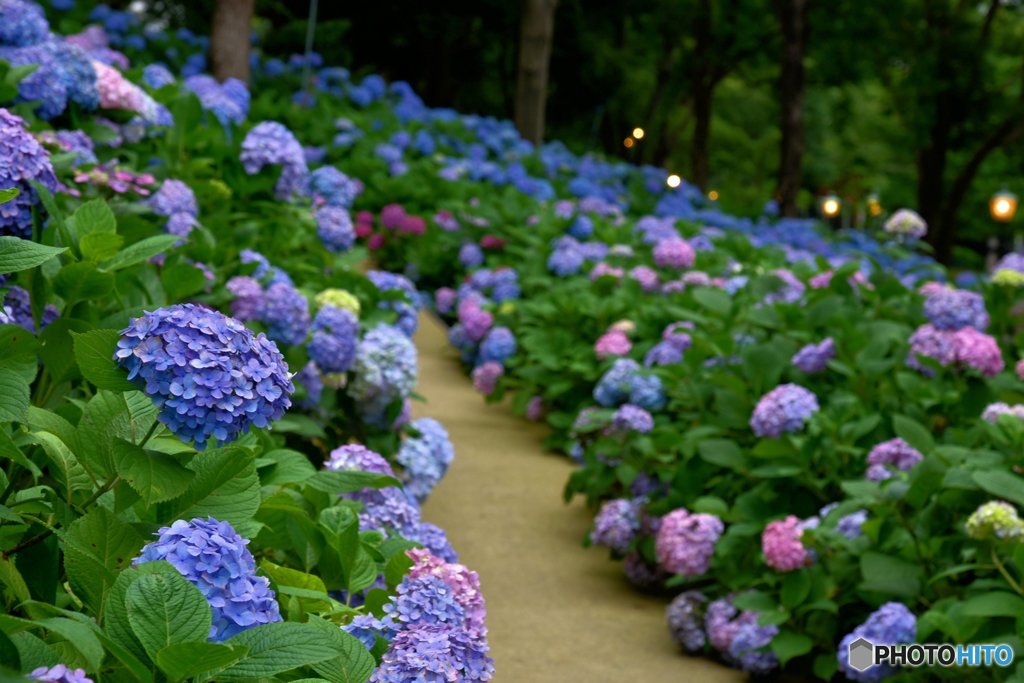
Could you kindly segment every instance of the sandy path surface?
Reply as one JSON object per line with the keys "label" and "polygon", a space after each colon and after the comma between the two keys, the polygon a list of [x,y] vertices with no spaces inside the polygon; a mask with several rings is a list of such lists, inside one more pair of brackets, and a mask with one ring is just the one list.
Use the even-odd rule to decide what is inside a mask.
{"label": "sandy path surface", "polygon": [[449,431],[457,453],[452,467],[424,507],[424,520],[443,526],[465,565],[479,572],[488,608],[489,635],[498,683],[726,682],[743,680],[742,675],[708,660],[683,656],[668,636],[664,622],[665,599],[643,595],[633,590],[616,564],[602,550],[582,548],[581,541],[590,525],[590,516],[580,502],[565,506],[561,492],[572,465],[565,457],[543,452],[544,427],[528,423],[501,405],[486,405],[461,371],[453,351],[448,348],[443,327],[431,316],[423,316],[416,341],[420,354],[420,378],[417,390],[428,402],[414,404],[414,415],[438,418]]}

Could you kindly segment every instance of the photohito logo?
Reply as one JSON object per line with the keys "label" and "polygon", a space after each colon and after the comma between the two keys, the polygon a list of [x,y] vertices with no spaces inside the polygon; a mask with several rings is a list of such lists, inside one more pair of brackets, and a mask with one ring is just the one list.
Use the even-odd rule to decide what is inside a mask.
{"label": "photohito logo", "polygon": [[992,666],[1009,667],[1015,659],[1014,649],[1009,644],[973,644],[959,645],[927,643],[923,644],[875,644],[865,638],[861,637],[849,643],[848,659],[850,667],[859,672],[863,672],[872,667],[885,664],[896,667],[916,667],[928,666],[955,667],[988,667]]}

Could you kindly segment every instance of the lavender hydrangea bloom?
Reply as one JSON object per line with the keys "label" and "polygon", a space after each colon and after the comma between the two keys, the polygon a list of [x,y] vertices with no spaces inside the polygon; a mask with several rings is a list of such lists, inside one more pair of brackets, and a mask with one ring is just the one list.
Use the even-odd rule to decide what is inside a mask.
{"label": "lavender hydrangea bloom", "polygon": [[869,616],[867,620],[843,638],[838,648],[837,655],[840,670],[851,680],[872,683],[879,681],[893,674],[893,668],[887,665],[876,666],[861,672],[852,668],[849,663],[849,644],[862,637],[877,645],[882,644],[914,643],[916,638],[916,617],[902,603],[890,602],[883,605]]}
{"label": "lavender hydrangea bloom", "polygon": [[50,28],[42,8],[38,4],[24,0],[0,0],[0,45],[19,47],[37,44],[47,39],[50,34]]}
{"label": "lavender hydrangea bloom", "polygon": [[395,326],[411,338],[418,328],[418,311],[420,300],[415,286],[410,279],[400,274],[383,271],[374,270],[367,273],[368,279],[382,292],[401,291],[404,295],[404,300],[382,300],[378,307],[395,311],[399,315]]}
{"label": "lavender hydrangea bloom", "polygon": [[791,271],[784,269],[777,269],[770,273],[780,280],[781,284],[777,290],[765,296],[763,302],[764,304],[785,303],[795,303],[801,299],[805,290],[805,286]]}
{"label": "lavender hydrangea bloom", "polygon": [[485,259],[483,251],[480,246],[473,242],[467,242],[460,247],[458,257],[459,261],[465,268],[470,269],[483,265]]}
{"label": "lavender hydrangea bloom", "polygon": [[[19,325],[31,333],[36,333],[36,328],[31,303],[31,297],[28,291],[18,286],[10,286],[3,300],[9,323]],[[40,322],[40,326],[43,330],[58,317],[59,313],[55,306],[48,304],[44,309]]]}
{"label": "lavender hydrangea bloom", "polygon": [[363,188],[358,181],[351,178],[333,166],[324,166],[313,171],[308,177],[305,189],[307,194],[312,198],[314,205],[324,205],[345,208],[350,208]]}
{"label": "lavender hydrangea bloom", "polygon": [[983,332],[989,324],[989,316],[985,308],[985,303],[983,298],[980,294],[965,290],[942,288],[929,295],[924,306],[924,313],[934,327],[941,330],[955,331],[967,327],[972,327]]}
{"label": "lavender hydrangea bloom", "polygon": [[848,539],[852,540],[863,535],[862,527],[868,518],[868,512],[862,509],[841,517],[838,521],[835,528],[838,533]]}
{"label": "lavender hydrangea bloom", "polygon": [[554,274],[562,277],[578,273],[582,267],[585,259],[581,250],[577,248],[570,248],[568,249],[557,249],[551,253],[548,259],[547,264],[548,269]]}
{"label": "lavender hydrangea bloom", "polygon": [[198,210],[197,200],[191,188],[180,180],[169,179],[164,182],[159,190],[147,202],[151,209],[157,214],[168,217],[166,228],[169,233],[183,237],[188,235],[197,224]]}
{"label": "lavender hydrangea bloom", "polygon": [[393,476],[394,473],[390,465],[382,456],[360,444],[349,444],[334,449],[330,454],[325,466],[328,470],[341,471],[364,471]]}
{"label": "lavender hydrangea bloom", "polygon": [[638,406],[626,403],[619,407],[612,416],[611,428],[616,431],[625,433],[630,432],[635,432],[643,434],[648,433],[654,428],[654,419],[648,411]]}
{"label": "lavender hydrangea bloom", "polygon": [[323,381],[320,372],[314,362],[310,361],[299,372],[294,375],[293,380],[298,386],[305,390],[305,397],[298,401],[299,405],[303,408],[310,409],[314,407],[319,403],[322,396],[323,388]]}
{"label": "lavender hydrangea bloom", "polygon": [[243,264],[256,263],[257,267],[252,273],[252,277],[270,285],[277,284],[282,282],[290,285],[294,284],[289,275],[283,270],[277,267],[271,265],[266,257],[258,252],[248,249],[243,249],[239,255],[240,260]]}
{"label": "lavender hydrangea bloom", "polygon": [[324,306],[317,314],[312,323],[312,336],[307,348],[310,359],[323,371],[329,373],[347,372],[354,362],[359,326],[356,317],[349,311],[330,306]]}
{"label": "lavender hydrangea bloom", "polygon": [[613,365],[600,379],[593,392],[594,399],[603,407],[614,407],[622,403],[627,402],[650,411],[660,410],[664,406],[665,400],[662,382],[657,376],[640,373],[640,365],[630,359],[619,358]]}
{"label": "lavender hydrangea bloom", "polygon": [[21,193],[13,199],[0,205],[0,234],[26,238],[32,234],[32,209],[38,202],[38,196],[28,181],[36,180],[52,192],[56,192],[58,185],[48,153],[25,129],[23,119],[9,113],[6,109],[0,108],[0,189],[17,188]]}
{"label": "lavender hydrangea bloom", "polygon": [[248,133],[243,141],[240,159],[246,172],[251,176],[267,165],[282,165],[281,175],[276,185],[276,193],[279,199],[288,199],[301,193],[306,181],[308,171],[302,146],[291,132],[282,124],[272,121],[265,121],[257,125]]}
{"label": "lavender hydrangea bloom", "polygon": [[777,387],[762,397],[755,408],[750,421],[751,427],[757,436],[779,437],[784,433],[799,431],[805,424],[819,409],[817,398],[812,392],[796,384],[784,384]]}
{"label": "lavender hydrangea bloom", "polygon": [[680,644],[686,652],[693,653],[701,651],[705,645],[707,640],[703,629],[703,610],[708,598],[698,591],[687,591],[675,597],[666,609],[666,619],[670,633],[675,641]]}
{"label": "lavender hydrangea bloom", "polygon": [[659,563],[669,572],[686,576],[695,576],[707,571],[717,542],[724,530],[724,525],[718,517],[709,514],[693,513],[681,508],[663,516],[656,538],[656,552]]}
{"label": "lavender hydrangea bloom", "polygon": [[516,339],[510,328],[499,326],[491,329],[486,335],[481,343],[479,351],[478,362],[494,361],[502,363],[515,354],[517,348]]}
{"label": "lavender hydrangea bloom", "polygon": [[224,127],[232,123],[239,124],[244,122],[248,114],[250,99],[247,86],[241,81],[233,78],[227,79],[223,84],[218,82],[211,76],[204,74],[198,74],[187,77],[184,82],[185,88],[197,96],[203,109],[212,113]]}
{"label": "lavender hydrangea bloom", "polygon": [[811,374],[824,371],[827,367],[827,362],[835,357],[836,351],[834,340],[830,337],[817,344],[809,344],[800,349],[792,358],[793,365],[802,371]]}
{"label": "lavender hydrangea bloom", "polygon": [[453,563],[458,562],[458,555],[450,543],[444,530],[436,525],[426,522],[421,522],[407,538],[420,544],[433,555],[446,562]]}
{"label": "lavender hydrangea bloom", "polygon": [[639,510],[636,502],[628,499],[615,499],[604,503],[594,520],[594,527],[590,535],[591,542],[597,545],[601,545],[622,553],[626,552],[630,544],[640,529],[640,519]]}
{"label": "lavender hydrangea bloom", "polygon": [[153,561],[166,560],[199,589],[210,604],[213,616],[209,639],[215,642],[220,642],[250,628],[263,624],[281,621],[278,604],[266,578],[257,575],[253,556],[246,547],[249,541],[239,536],[231,524],[211,518],[204,519],[179,520],[157,532],[158,540],[150,543],[143,548],[140,556],[133,560],[134,565]]}
{"label": "lavender hydrangea bloom", "polygon": [[455,598],[453,589],[442,579],[428,575],[414,577],[407,577],[399,584],[391,601],[384,606],[384,611],[396,621],[401,623],[405,628],[423,625],[445,625],[461,629],[465,626],[466,616],[464,608]]}
{"label": "lavender hydrangea bloom", "polygon": [[439,626],[421,626],[399,631],[382,657],[380,667],[375,670],[370,679],[370,683],[407,683],[414,681],[475,683],[492,680],[494,671],[493,662],[487,654],[488,648],[485,641],[472,637],[462,630]]}
{"label": "lavender hydrangea bloom", "polygon": [[225,287],[234,297],[230,305],[232,316],[241,321],[256,320],[261,318],[263,302],[263,289],[257,280],[248,276],[236,276],[227,281]]}
{"label": "lavender hydrangea bloom", "polygon": [[202,450],[211,438],[222,444],[233,440],[252,426],[265,427],[281,417],[291,404],[289,397],[295,390],[286,363],[274,343],[261,334],[255,335],[237,321],[207,308],[191,304],[180,304],[153,311],[133,320],[123,332],[115,354],[116,362],[128,371],[128,378],[150,397],[160,410],[159,419],[180,439],[195,442],[196,448]]}
{"label": "lavender hydrangea bloom", "polygon": [[895,438],[876,445],[867,456],[868,469],[865,476],[871,481],[880,481],[890,478],[894,470],[907,471],[922,460],[924,456],[905,441],[899,438]]}
{"label": "lavender hydrangea bloom", "polygon": [[309,303],[307,299],[289,283],[280,282],[270,286],[264,293],[261,318],[268,326],[268,336],[273,340],[292,345],[302,344],[305,339],[310,325]]}
{"label": "lavender hydrangea bloom", "polygon": [[362,407],[372,413],[384,411],[391,402],[404,399],[409,396],[415,383],[418,371],[416,349],[408,337],[398,328],[387,325],[379,325],[364,336],[358,345],[354,367],[354,378],[347,388],[349,395],[360,403]]}
{"label": "lavender hydrangea bloom", "polygon": [[409,425],[418,435],[404,440],[395,458],[403,467],[403,477],[407,489],[422,503],[443,477],[454,458],[454,450],[446,430],[438,421],[430,418],[419,418]]}
{"label": "lavender hydrangea bloom", "polygon": [[168,68],[162,64],[158,63],[153,63],[144,67],[142,79],[144,84],[153,89],[158,89],[175,82],[174,76]]}
{"label": "lavender hydrangea bloom", "polygon": [[780,632],[776,625],[761,625],[753,622],[742,624],[737,628],[729,648],[729,657],[734,661],[745,671],[756,674],[766,673],[778,667],[779,662],[775,654],[767,649],[773,638]]}
{"label": "lavender hydrangea bloom", "polygon": [[41,681],[47,683],[93,683],[92,679],[88,678],[84,669],[71,669],[62,663],[51,667],[39,667],[33,670],[29,674],[29,678],[37,681]]}

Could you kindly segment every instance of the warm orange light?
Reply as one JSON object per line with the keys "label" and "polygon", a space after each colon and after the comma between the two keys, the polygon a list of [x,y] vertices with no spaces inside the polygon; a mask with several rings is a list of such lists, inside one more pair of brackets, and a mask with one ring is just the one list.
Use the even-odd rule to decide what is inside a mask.
{"label": "warm orange light", "polygon": [[633,137],[626,137],[623,143],[626,148],[628,149],[633,147],[635,143],[635,141]]}
{"label": "warm orange light", "polygon": [[666,183],[669,188],[678,188],[681,183],[681,179],[679,175],[675,174],[671,174],[666,178]]}
{"label": "warm orange light", "polygon": [[1003,190],[993,195],[989,202],[990,213],[993,219],[999,222],[1008,222],[1012,221],[1017,211],[1018,201],[1016,196],[1005,190]]}
{"label": "warm orange light", "polygon": [[715,190],[711,190],[708,194],[708,198],[712,201],[717,201],[719,198],[719,192]]}
{"label": "warm orange light", "polygon": [[871,217],[877,217],[884,211],[881,205],[877,194],[873,192],[868,195],[866,200],[868,212]]}
{"label": "warm orange light", "polygon": [[644,137],[645,133],[644,129],[640,127],[633,128],[632,135],[633,137],[638,140],[642,139]]}
{"label": "warm orange light", "polygon": [[829,218],[832,218],[838,215],[841,209],[841,200],[835,194],[830,194],[823,199],[821,203],[821,210],[824,215]]}

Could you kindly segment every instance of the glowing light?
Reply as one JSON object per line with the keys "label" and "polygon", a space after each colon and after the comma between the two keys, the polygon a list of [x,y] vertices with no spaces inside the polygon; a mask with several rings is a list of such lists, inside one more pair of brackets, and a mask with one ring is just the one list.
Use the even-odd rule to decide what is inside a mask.
{"label": "glowing light", "polygon": [[989,202],[990,213],[993,219],[999,222],[1008,222],[1012,221],[1017,211],[1018,201],[1016,196],[1005,190],[1003,190],[993,195]]}
{"label": "glowing light", "polygon": [[645,133],[644,129],[640,127],[633,128],[632,135],[633,137],[638,140],[642,139],[644,137]]}
{"label": "glowing light", "polygon": [[717,201],[719,198],[719,192],[716,190],[711,190],[708,194],[708,198],[712,201]]}
{"label": "glowing light", "polygon": [[623,143],[624,147],[628,149],[633,147],[635,143],[635,141],[633,137],[626,137]]}
{"label": "glowing light", "polygon": [[824,215],[829,218],[832,218],[838,215],[842,206],[841,201],[838,196],[831,194],[822,199],[821,205],[821,210]]}
{"label": "glowing light", "polygon": [[671,174],[666,178],[666,183],[669,188],[678,188],[681,183],[681,179],[679,175],[675,174]]}
{"label": "glowing light", "polygon": [[881,205],[877,194],[872,193],[867,196],[867,207],[869,215],[873,217],[879,216],[884,211]]}

